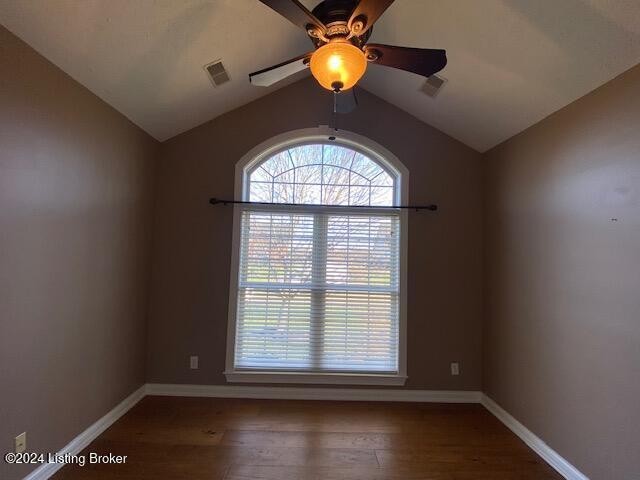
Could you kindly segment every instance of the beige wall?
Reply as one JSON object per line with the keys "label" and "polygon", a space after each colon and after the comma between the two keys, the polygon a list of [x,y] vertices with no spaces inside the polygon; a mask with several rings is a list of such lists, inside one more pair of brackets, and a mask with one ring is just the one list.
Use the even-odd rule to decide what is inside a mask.
{"label": "beige wall", "polygon": [[[267,139],[287,131],[327,124],[331,121],[332,97],[308,78],[165,142],[158,167],[157,201],[148,351],[148,382],[223,384],[232,228],[232,208],[208,206],[208,197],[234,198],[234,164],[254,146]],[[339,117],[340,127],[371,138],[394,153],[410,170],[410,201],[417,204],[435,202],[442,207],[438,212],[411,213],[409,226],[408,361],[408,388],[447,389],[479,389],[481,381],[481,255],[482,199],[480,154],[376,97],[360,90],[360,105],[354,114]],[[448,370],[450,361],[461,361],[461,375],[453,378]],[[200,355],[200,370],[189,370],[189,355]]]}
{"label": "beige wall", "polygon": [[630,480],[640,474],[640,65],[486,154],[486,325],[484,341],[484,389],[491,397],[593,480]]}
{"label": "beige wall", "polygon": [[[153,162],[158,143],[0,26],[0,244],[0,452],[13,451],[13,437],[27,430],[29,451],[54,453],[144,383],[146,294],[148,275],[148,221],[151,217]],[[20,479],[30,468],[11,466],[0,460],[0,479]]]}

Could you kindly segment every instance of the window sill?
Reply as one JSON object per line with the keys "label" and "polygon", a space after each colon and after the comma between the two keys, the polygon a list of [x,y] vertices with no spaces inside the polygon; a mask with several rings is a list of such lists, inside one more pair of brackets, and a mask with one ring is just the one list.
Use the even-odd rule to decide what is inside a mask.
{"label": "window sill", "polygon": [[344,385],[374,385],[401,386],[405,384],[407,376],[398,374],[334,373],[260,372],[256,371],[224,371],[228,383],[267,383],[290,384],[317,384]]}

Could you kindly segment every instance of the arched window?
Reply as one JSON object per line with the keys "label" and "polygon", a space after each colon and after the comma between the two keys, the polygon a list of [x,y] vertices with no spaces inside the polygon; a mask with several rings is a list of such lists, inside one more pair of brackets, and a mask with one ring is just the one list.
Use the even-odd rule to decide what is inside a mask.
{"label": "arched window", "polygon": [[236,246],[231,294],[229,343],[226,374],[229,381],[270,381],[279,382],[401,384],[405,380],[402,321],[401,228],[404,217],[400,210],[391,208],[400,202],[401,175],[391,164],[352,143],[328,140],[291,142],[283,147],[272,149],[249,162],[242,170],[242,198],[249,203],[236,206]]}
{"label": "arched window", "polygon": [[332,144],[310,144],[290,147],[266,159],[252,169],[249,175],[249,200],[259,202],[364,206],[390,206],[394,205],[395,179],[385,167],[361,153],[348,147]]}

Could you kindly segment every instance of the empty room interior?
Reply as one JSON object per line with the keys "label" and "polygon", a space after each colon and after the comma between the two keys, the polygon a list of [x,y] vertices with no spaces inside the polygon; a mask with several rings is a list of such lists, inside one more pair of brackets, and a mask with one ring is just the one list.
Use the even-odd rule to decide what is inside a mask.
{"label": "empty room interior", "polygon": [[0,445],[0,479],[383,480],[640,480],[640,1],[625,0],[0,0]]}

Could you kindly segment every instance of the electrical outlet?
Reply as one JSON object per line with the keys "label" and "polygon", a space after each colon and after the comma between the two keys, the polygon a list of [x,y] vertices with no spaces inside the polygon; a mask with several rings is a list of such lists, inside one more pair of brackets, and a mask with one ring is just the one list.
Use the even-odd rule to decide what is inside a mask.
{"label": "electrical outlet", "polygon": [[26,436],[26,432],[24,432],[19,435],[15,437],[15,453],[21,453],[26,451],[26,444],[27,440]]}
{"label": "electrical outlet", "polygon": [[459,375],[459,363],[457,362],[452,362],[450,366],[451,370],[451,374],[452,376],[456,376]]}
{"label": "electrical outlet", "polygon": [[190,359],[190,369],[198,369],[199,356],[191,356]]}

